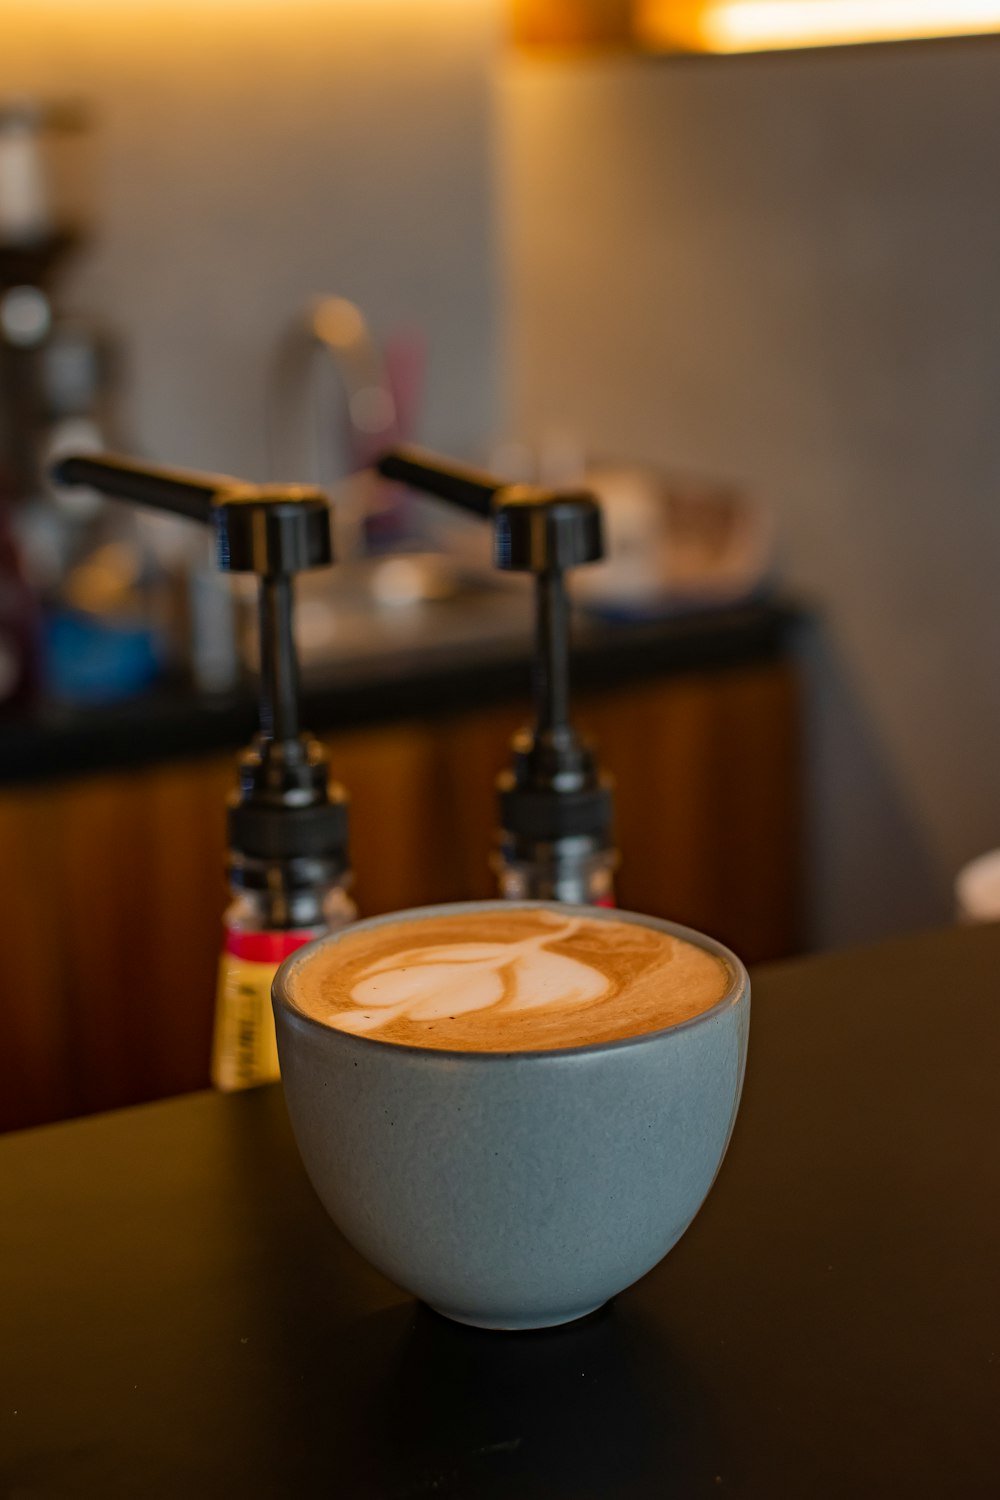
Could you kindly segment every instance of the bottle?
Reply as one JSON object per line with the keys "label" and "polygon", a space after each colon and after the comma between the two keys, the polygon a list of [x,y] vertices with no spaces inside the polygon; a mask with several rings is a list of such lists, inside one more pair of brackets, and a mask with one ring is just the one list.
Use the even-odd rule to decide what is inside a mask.
{"label": "bottle", "polygon": [[322,492],[300,487],[247,485],[221,476],[184,474],[143,466],[109,455],[69,457],[56,466],[56,477],[61,484],[82,484],[214,526],[218,563],[225,571],[257,574],[260,642],[260,729],[239,764],[239,783],[228,809],[230,906],[225,915],[211,1069],[213,1082],[222,1090],[243,1089],[278,1077],[278,1062],[270,1000],[271,981],[281,961],[305,943],[354,919],[356,911],[350,896],[347,794],[330,780],[328,761],[321,744],[299,728],[299,673],[293,633],[293,575],[332,562],[330,507]]}
{"label": "bottle", "polygon": [[224,938],[219,974],[211,1064],[213,1086],[223,1091],[234,1091],[275,1080],[280,1076],[271,1000],[271,983],[280,964],[306,943],[351,923],[358,913],[341,880],[324,890],[317,890],[318,906],[310,921],[304,912],[300,920],[307,924],[288,928],[274,927],[268,899],[262,892],[237,891],[223,918]]}
{"label": "bottle", "polygon": [[620,860],[617,850],[609,845],[589,838],[564,837],[547,845],[531,840],[523,851],[515,842],[504,840],[501,834],[501,846],[493,855],[491,865],[496,875],[500,897],[510,900],[552,900],[579,905],[615,907],[614,876]]}

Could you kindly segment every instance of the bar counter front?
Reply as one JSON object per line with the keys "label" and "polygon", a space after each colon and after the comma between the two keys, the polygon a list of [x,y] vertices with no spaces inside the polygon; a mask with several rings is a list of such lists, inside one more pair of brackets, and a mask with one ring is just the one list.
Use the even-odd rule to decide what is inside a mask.
{"label": "bar counter front", "polygon": [[314,1196],[295,1151],[279,1086],[232,1097],[204,1093],[0,1139],[0,1494],[12,1500],[137,1497],[515,1497],[520,1500],[589,1500],[732,1495],[775,1500],[1000,1496],[1000,926],[933,932],[860,950],[783,963],[754,972],[750,1056],[742,1106],[723,1171],[693,1226],[656,1270],[588,1320],[544,1333],[494,1334],[450,1324],[420,1306],[368,1267],[343,1241]]}

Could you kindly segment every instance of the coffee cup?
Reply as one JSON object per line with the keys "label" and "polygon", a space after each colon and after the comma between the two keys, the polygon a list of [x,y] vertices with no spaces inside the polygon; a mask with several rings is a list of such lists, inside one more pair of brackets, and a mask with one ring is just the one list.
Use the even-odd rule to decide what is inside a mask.
{"label": "coffee cup", "polygon": [[[690,1225],[715,1179],[736,1120],[747,1050],[751,990],[743,964],[716,941],[657,918],[589,907],[492,901],[425,908],[371,919],[307,945],[281,966],[274,981],[273,998],[282,1078],[296,1142],[315,1189],[340,1231],[379,1271],[449,1318],[488,1329],[531,1329],[568,1322],[593,1311],[655,1266]],[[371,951],[390,954],[374,967],[366,994],[425,924],[481,916],[492,934],[532,922],[550,924],[568,965],[576,964],[573,931],[582,924],[623,952],[655,933],[719,965],[718,998],[685,1020],[581,1044],[516,1049],[506,1030],[498,1029],[496,1050],[481,1041],[441,1045],[418,1045],[324,1022],[297,1004],[311,973],[335,970],[367,935]],[[436,963],[428,972],[456,1013],[473,1004],[469,986],[482,986],[490,946],[479,943],[468,966]],[[363,1029],[402,1009],[375,994],[374,1009],[350,1022]],[[549,939],[522,936],[511,952],[535,951]],[[424,993],[422,1014],[437,1013]],[[530,989],[532,967],[519,958]]]}

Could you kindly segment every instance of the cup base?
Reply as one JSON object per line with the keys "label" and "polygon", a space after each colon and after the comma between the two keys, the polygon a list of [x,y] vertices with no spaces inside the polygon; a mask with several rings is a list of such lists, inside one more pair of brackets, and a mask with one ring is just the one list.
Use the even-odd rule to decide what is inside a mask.
{"label": "cup base", "polygon": [[601,1302],[582,1309],[520,1320],[507,1318],[495,1319],[463,1313],[432,1304],[428,1304],[434,1312],[447,1319],[468,1326],[491,1331],[516,1332],[545,1329],[578,1321],[595,1313],[607,1303]]}

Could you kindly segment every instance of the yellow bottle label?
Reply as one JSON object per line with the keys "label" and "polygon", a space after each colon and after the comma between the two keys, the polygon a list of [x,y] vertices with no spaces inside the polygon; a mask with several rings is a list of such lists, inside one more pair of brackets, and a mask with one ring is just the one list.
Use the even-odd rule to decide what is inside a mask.
{"label": "yellow bottle label", "polygon": [[278,964],[254,961],[227,952],[222,955],[217,998],[211,1072],[214,1085],[224,1091],[240,1090],[276,1080],[280,1074],[271,997],[271,986]]}
{"label": "yellow bottle label", "polygon": [[219,1089],[230,1092],[278,1080],[279,1064],[271,999],[272,980],[282,961],[324,932],[347,925],[357,912],[344,891],[338,891],[326,902],[324,927],[311,929],[247,930],[236,924],[226,927],[217,994],[211,1066],[212,1083]]}

